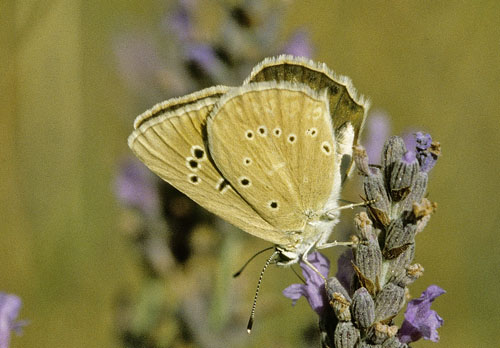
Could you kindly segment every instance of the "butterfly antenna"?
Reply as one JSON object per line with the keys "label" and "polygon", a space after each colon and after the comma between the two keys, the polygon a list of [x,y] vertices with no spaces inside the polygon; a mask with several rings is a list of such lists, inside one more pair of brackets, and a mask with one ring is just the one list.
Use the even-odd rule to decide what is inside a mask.
{"label": "butterfly antenna", "polygon": [[263,277],[265,271],[271,262],[275,257],[278,253],[277,249],[269,258],[266,262],[260,274],[259,280],[258,281],[253,303],[251,313],[247,327],[247,331],[249,335],[250,334],[253,326],[254,319],[257,300],[258,295]]}
{"label": "butterfly antenna", "polygon": [[257,256],[264,252],[274,248],[275,247],[270,247],[263,249],[256,253],[249,259],[246,262],[240,269],[239,271],[233,274],[233,278],[234,278],[238,277],[252,260]]}

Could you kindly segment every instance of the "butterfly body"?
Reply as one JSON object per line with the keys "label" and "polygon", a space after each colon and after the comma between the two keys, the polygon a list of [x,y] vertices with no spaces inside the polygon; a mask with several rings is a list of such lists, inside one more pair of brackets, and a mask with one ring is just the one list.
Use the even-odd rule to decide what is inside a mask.
{"label": "butterfly body", "polygon": [[[134,131],[129,138],[129,145],[136,155],[154,172],[198,203],[246,232],[275,244],[278,251],[277,264],[286,265],[297,262],[313,248],[325,244],[334,226],[338,221],[338,204],[343,176],[350,169],[352,145],[357,139],[362,123],[357,116],[360,108],[368,108],[364,99],[351,96],[352,87],[337,82],[333,74],[315,63],[287,56],[282,56],[258,66],[243,86],[233,88],[218,86],[159,104],[137,118]],[[349,112],[356,116],[351,121]]]}

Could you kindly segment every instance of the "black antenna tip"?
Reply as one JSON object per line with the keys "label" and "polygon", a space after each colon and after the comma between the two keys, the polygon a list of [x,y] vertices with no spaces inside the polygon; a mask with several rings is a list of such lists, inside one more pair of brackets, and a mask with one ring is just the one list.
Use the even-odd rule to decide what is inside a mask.
{"label": "black antenna tip", "polygon": [[233,278],[235,278],[239,276],[242,272],[241,270],[233,274]]}
{"label": "black antenna tip", "polygon": [[250,334],[252,329],[254,320],[253,316],[251,316],[248,323],[247,328],[247,333]]}

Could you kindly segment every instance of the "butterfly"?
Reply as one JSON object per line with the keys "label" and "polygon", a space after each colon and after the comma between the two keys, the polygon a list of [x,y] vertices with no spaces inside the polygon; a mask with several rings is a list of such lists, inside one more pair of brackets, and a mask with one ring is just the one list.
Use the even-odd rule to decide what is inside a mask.
{"label": "butterfly", "polygon": [[330,246],[328,239],[339,216],[338,202],[342,183],[352,170],[352,145],[357,144],[370,102],[355,91],[349,78],[336,75],[325,65],[304,58],[282,55],[274,58],[267,58],[255,67],[242,85],[237,87],[215,86],[181,97],[170,99],[156,105],[136,118],[133,131],[128,140],[129,147],[142,162],[161,178],[175,187],[203,207],[246,232],[275,244],[278,265],[289,265],[307,259],[307,255],[312,249]]}

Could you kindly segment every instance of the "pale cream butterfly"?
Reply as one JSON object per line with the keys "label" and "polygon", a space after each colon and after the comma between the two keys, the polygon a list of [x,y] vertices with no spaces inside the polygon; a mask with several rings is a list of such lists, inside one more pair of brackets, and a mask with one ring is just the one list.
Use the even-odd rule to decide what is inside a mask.
{"label": "pale cream butterfly", "polygon": [[248,233],[275,244],[278,265],[290,265],[301,260],[307,263],[307,255],[310,250],[336,245],[327,241],[339,216],[338,201],[342,182],[352,167],[352,146],[357,143],[369,105],[369,101],[357,94],[348,77],[337,76],[324,65],[306,59],[283,55],[276,58],[268,58],[255,67],[241,87],[216,86],[158,104],[138,117],[134,123],[135,129],[128,139],[128,143],[133,152],[155,173],[205,208]]}

